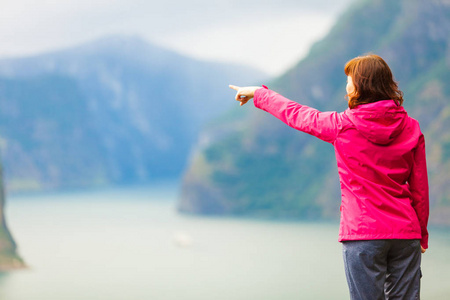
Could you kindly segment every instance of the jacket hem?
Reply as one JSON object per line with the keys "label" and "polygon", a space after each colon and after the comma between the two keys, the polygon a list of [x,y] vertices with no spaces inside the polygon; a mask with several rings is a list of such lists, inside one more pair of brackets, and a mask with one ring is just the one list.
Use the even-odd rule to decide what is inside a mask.
{"label": "jacket hem", "polygon": [[357,240],[367,240],[388,239],[417,239],[421,240],[422,238],[421,234],[420,234],[414,233],[416,234],[378,234],[356,235],[340,235],[338,240],[339,242]]}

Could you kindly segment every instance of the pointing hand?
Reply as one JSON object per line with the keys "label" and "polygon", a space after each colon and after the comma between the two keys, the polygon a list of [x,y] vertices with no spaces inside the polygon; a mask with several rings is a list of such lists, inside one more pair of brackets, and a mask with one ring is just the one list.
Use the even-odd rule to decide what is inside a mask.
{"label": "pointing hand", "polygon": [[256,86],[242,87],[235,86],[233,85],[229,85],[230,88],[235,90],[237,91],[235,99],[240,102],[240,106],[244,105],[245,104],[251,99],[254,97],[254,94],[256,90],[260,88],[261,87]]}

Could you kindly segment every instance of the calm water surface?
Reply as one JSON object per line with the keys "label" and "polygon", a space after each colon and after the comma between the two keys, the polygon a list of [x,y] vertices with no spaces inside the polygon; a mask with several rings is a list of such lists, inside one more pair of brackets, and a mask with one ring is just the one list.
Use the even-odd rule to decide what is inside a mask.
{"label": "calm water surface", "polygon": [[[7,221],[19,247],[19,252],[30,266],[29,270],[14,272],[0,276],[0,300],[126,299],[179,300],[237,300],[348,299],[340,245],[337,241],[338,223],[325,224],[317,223],[273,222],[224,218],[210,218],[181,215],[175,212],[177,185],[168,185],[71,193],[9,197],[6,209]],[[443,231],[432,230],[431,249],[423,258],[423,268],[422,295],[424,299],[450,299],[450,234]]]}

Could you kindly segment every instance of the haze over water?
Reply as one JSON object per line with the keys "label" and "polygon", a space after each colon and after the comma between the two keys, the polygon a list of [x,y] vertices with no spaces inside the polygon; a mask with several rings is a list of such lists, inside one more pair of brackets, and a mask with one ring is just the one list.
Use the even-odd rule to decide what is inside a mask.
{"label": "haze over water", "polygon": [[[0,300],[123,299],[187,299],[221,299],[226,300],[271,299],[348,299],[340,245],[337,241],[338,222],[325,223],[278,222],[258,220],[188,216],[178,214],[175,209],[178,186],[173,183],[158,186],[140,187],[83,192],[10,197],[6,210],[9,226],[19,246],[19,252],[30,266],[29,270],[13,272],[0,277]],[[450,294],[449,271],[450,234],[431,229],[430,249],[423,258],[423,299],[447,299]]]}

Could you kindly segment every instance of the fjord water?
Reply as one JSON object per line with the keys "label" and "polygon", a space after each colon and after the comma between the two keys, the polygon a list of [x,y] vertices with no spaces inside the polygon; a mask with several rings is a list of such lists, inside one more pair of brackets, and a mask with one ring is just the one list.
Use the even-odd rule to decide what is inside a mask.
{"label": "fjord water", "polygon": [[[337,241],[338,223],[316,223],[282,222],[228,218],[218,218],[180,215],[176,211],[177,184],[162,184],[151,186],[55,194],[27,195],[9,197],[6,209],[7,221],[19,247],[19,252],[31,268],[0,275],[0,300],[105,299],[199,300],[298,299],[348,299],[340,245]],[[432,229],[431,248],[423,258],[423,268],[422,295],[424,299],[449,299],[450,233]]]}

